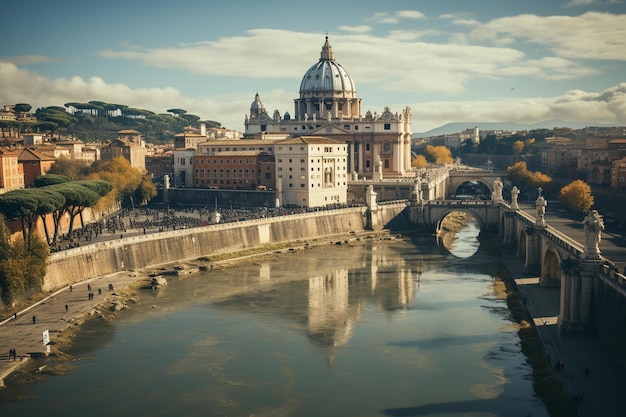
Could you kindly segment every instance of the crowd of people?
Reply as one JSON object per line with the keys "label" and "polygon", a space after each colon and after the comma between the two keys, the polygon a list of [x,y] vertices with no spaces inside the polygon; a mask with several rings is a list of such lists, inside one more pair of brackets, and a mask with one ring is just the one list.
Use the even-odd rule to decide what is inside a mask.
{"label": "crowd of people", "polygon": [[344,208],[349,206],[336,204],[332,206],[311,208],[305,207],[256,208],[246,209],[220,208],[210,209],[206,207],[197,208],[187,207],[162,209],[146,207],[123,209],[114,214],[104,217],[99,220],[74,229],[69,233],[62,235],[60,241],[51,246],[51,253],[78,247],[82,244],[88,244],[95,238],[106,236],[110,239],[117,238],[122,238],[130,233],[138,234],[145,234],[206,226],[217,222],[226,223],[305,213],[331,209]]}

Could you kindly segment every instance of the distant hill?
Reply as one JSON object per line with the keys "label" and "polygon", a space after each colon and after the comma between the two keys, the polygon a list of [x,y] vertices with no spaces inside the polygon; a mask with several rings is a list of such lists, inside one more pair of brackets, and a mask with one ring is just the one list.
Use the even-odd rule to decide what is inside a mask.
{"label": "distant hill", "polygon": [[452,122],[426,132],[418,132],[412,134],[412,138],[437,136],[441,135],[457,133],[469,128],[477,127],[481,130],[501,130],[516,131],[523,130],[552,129],[558,127],[568,127],[574,129],[581,129],[589,126],[602,127],[608,127],[613,125],[600,124],[589,122],[574,122],[554,119],[532,124],[527,124],[503,122]]}

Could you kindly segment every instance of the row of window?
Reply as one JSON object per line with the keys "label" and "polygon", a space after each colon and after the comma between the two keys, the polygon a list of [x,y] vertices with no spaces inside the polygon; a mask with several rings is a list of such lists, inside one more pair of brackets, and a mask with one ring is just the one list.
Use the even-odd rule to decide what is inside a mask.
{"label": "row of window", "polygon": [[[201,159],[197,159],[197,163],[202,165],[206,164],[210,164],[211,162],[210,160]],[[225,159],[227,160],[220,159],[219,164],[230,164],[232,160],[228,159]],[[245,159],[245,164],[255,163],[257,162],[254,160]],[[217,159],[213,159],[212,163],[215,165],[219,163]],[[239,159],[239,164],[242,165],[244,164],[244,160],[243,159]],[[233,159],[232,162],[233,164],[237,163],[237,160]]]}
{"label": "row of window", "polygon": [[[304,183],[300,183],[300,188],[306,188],[306,184]],[[317,188],[322,188],[322,187],[321,183],[317,183]],[[288,186],[289,188],[293,188],[293,183],[289,183]],[[312,183],[311,186],[311,188],[315,188],[316,186],[316,185]],[[336,185],[338,187],[342,185],[339,181]],[[346,184],[344,181],[343,186],[346,186]],[[328,185],[331,187],[334,185]]]}

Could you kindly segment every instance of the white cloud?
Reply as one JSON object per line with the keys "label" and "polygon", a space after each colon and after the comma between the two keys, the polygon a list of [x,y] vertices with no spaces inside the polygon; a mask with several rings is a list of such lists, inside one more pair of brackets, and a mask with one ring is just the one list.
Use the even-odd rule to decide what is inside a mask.
{"label": "white cloud", "polygon": [[404,11],[390,12],[382,12],[376,13],[366,20],[372,21],[378,23],[389,24],[393,24],[397,23],[402,19],[425,19],[426,17],[424,14],[418,11],[408,10],[402,10]]}
{"label": "white cloud", "polygon": [[358,33],[365,33],[370,32],[372,31],[372,27],[367,25],[353,26],[342,25],[338,27],[338,30],[347,32]]}
{"label": "white cloud", "polygon": [[[223,96],[210,96],[199,99],[186,97],[173,87],[155,88],[132,88],[123,84],[111,84],[98,77],[86,79],[79,77],[51,79],[8,63],[0,63],[0,103],[10,104],[21,102],[29,103],[35,108],[63,104],[67,102],[98,100],[113,103],[120,103],[161,113],[172,107],[182,108],[205,119],[218,121],[228,128],[242,130],[244,118],[253,100],[253,93],[234,93]],[[508,122],[531,123],[552,119],[558,119],[620,125],[626,125],[626,82],[599,92],[589,92],[573,90],[556,97],[519,97],[507,99],[460,101],[439,101],[409,104],[413,110],[413,131],[425,131],[449,122],[503,121]],[[274,108],[290,109],[295,93],[277,89],[261,93],[261,98],[271,114]],[[428,77],[421,81],[418,74],[415,79],[416,83],[429,81]],[[408,103],[400,103],[392,108],[403,108]]]}
{"label": "white cloud", "polygon": [[585,122],[603,124],[626,125],[626,83],[622,83],[598,93],[573,90],[557,97],[537,97],[491,100],[459,101],[445,101],[411,104],[413,119],[413,131],[426,131],[450,122],[490,122],[536,123],[547,120],[558,119],[568,121]]}
{"label": "white cloud", "polygon": [[[523,73],[545,79],[565,79],[593,73],[591,69],[572,62],[566,67],[549,58],[529,61],[521,51],[509,47],[483,46],[464,43],[439,44],[420,41],[423,36],[438,35],[437,31],[391,31],[387,37],[378,37],[368,33],[354,33],[331,35],[330,39],[337,61],[346,68],[358,83],[373,83],[378,90],[409,91],[427,91],[454,94],[464,91],[466,82],[474,77],[503,77]],[[232,37],[156,49],[140,50],[101,51],[101,56],[112,59],[125,59],[137,61],[146,66],[182,70],[211,76],[298,79],[312,63],[312,57],[318,57],[324,40],[320,34],[267,29],[258,29],[247,32],[247,36]],[[278,45],[282,48],[272,48],[272,54],[268,53],[267,45]],[[370,65],[372,57],[376,57],[376,65]],[[558,62],[569,62],[562,58]]]}
{"label": "white cloud", "polygon": [[589,12],[579,16],[542,16],[527,14],[495,19],[476,28],[469,34],[471,40],[489,40],[498,45],[503,45],[499,41],[504,38],[509,46],[512,40],[524,40],[533,43],[548,46],[556,56],[572,59],[593,59],[626,61],[626,14],[617,15],[606,13]]}
{"label": "white cloud", "polygon": [[405,11],[400,11],[396,13],[396,17],[403,19],[425,19],[426,17],[424,14],[418,11],[408,10],[403,10]]}

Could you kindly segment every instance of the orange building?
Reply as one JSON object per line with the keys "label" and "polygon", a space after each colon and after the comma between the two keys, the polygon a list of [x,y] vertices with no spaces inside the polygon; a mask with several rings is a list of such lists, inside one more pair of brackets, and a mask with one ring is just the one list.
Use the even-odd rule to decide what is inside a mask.
{"label": "orange building", "polygon": [[274,157],[262,151],[232,151],[209,155],[200,155],[193,157],[193,166],[194,186],[198,188],[243,189],[254,189],[258,187],[274,188]]}
{"label": "orange building", "polygon": [[11,151],[0,147],[0,192],[2,193],[16,189],[23,188],[24,186],[24,174],[18,161],[20,153],[19,151]]}
{"label": "orange building", "polygon": [[19,164],[22,166],[24,177],[24,185],[27,186],[33,185],[35,180],[38,176],[46,174],[47,172],[56,161],[55,157],[30,149],[23,149],[18,159]]}

